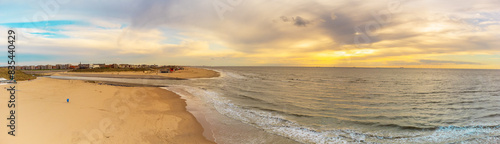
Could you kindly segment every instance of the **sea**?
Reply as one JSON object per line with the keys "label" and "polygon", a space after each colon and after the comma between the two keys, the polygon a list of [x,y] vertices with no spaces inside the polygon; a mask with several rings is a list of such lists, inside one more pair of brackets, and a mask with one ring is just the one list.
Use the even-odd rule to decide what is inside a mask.
{"label": "sea", "polygon": [[53,78],[95,80],[158,85],[179,95],[186,100],[188,109],[205,128],[204,136],[217,143],[359,143],[500,143],[500,70],[452,69],[373,68],[306,67],[204,67],[221,73],[221,77],[182,80],[129,79],[109,78],[71,77],[52,76]]}

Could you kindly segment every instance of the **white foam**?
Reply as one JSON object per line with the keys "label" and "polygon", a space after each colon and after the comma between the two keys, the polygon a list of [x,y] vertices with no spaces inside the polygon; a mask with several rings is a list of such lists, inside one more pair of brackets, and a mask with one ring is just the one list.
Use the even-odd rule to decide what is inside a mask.
{"label": "white foam", "polygon": [[247,77],[238,74],[236,73],[225,71],[223,73],[224,77],[227,77],[239,79],[244,79]]}
{"label": "white foam", "polygon": [[[376,132],[367,134],[353,130],[332,130],[319,132],[298,124],[292,121],[286,120],[282,116],[269,112],[258,110],[248,109],[244,109],[234,104],[229,100],[222,97],[216,92],[193,87],[176,85],[166,88],[175,92],[181,89],[206,102],[213,106],[218,112],[224,115],[268,132],[286,137],[302,143],[335,143],[358,142],[374,142],[391,143],[395,142],[400,143],[440,143],[465,141],[471,139],[495,139],[496,134],[500,134],[500,128],[467,127],[465,128],[455,127],[446,127],[436,130],[429,135],[420,136],[409,133],[407,134],[408,138],[390,138],[378,137]],[[400,133],[396,135],[402,135]]]}
{"label": "white foam", "polygon": [[230,102],[231,101],[219,96],[219,93],[214,92],[209,90],[205,90],[198,88],[180,85],[176,85],[174,86],[170,86],[165,89],[170,90],[177,94],[187,96],[180,91],[185,91],[198,98],[202,99],[206,102],[211,104],[220,113],[231,118],[238,120],[244,123],[249,124],[253,126],[271,133],[280,135],[300,142],[311,143],[326,143],[333,142],[337,143],[339,142],[346,141],[339,138],[331,138],[325,137],[326,133],[319,133],[311,131],[307,129],[302,128],[297,124],[293,122],[282,120],[285,119],[281,117],[268,112],[256,110],[243,109]]}
{"label": "white foam", "polygon": [[[409,132],[407,133],[381,132],[380,133],[374,132],[366,133],[356,130],[342,130],[338,129],[317,131],[312,128],[307,127],[286,119],[282,116],[271,112],[253,109],[245,109],[233,103],[229,100],[221,96],[221,94],[214,91],[193,87],[181,85],[173,85],[166,88],[166,89],[174,92],[186,98],[192,99],[189,95],[195,97],[204,103],[212,107],[219,113],[252,126],[270,133],[289,138],[302,143],[335,143],[366,142],[389,143],[435,143],[466,142],[471,139],[498,140],[498,134],[500,134],[500,127],[492,127],[488,128],[478,127],[445,127],[432,131],[416,133]],[[220,73],[223,78],[245,79],[245,76],[233,72],[214,70]],[[403,138],[396,138],[401,135],[408,136]],[[189,93],[184,95],[183,91]]]}

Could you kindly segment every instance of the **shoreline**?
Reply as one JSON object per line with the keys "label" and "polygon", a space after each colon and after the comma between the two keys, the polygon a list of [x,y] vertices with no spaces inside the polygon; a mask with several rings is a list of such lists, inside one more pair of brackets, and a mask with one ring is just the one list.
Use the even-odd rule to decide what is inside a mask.
{"label": "shoreline", "polygon": [[[34,81],[27,81],[21,82],[16,85],[20,89],[19,96],[20,105],[18,114],[19,119],[18,136],[14,137],[7,137],[3,134],[0,143],[76,143],[80,142],[127,143],[215,143],[203,135],[205,131],[201,121],[188,111],[186,100],[171,91],[158,87],[154,87],[147,85],[137,85],[122,83],[103,82],[102,84],[81,80],[65,80],[41,77]],[[7,96],[2,96],[0,100],[5,101]],[[196,75],[191,77],[198,78],[203,76]],[[71,99],[69,103],[65,102],[67,98]],[[183,77],[189,77],[185,73]],[[92,95],[96,97],[87,97]],[[213,73],[209,76],[213,77]],[[6,87],[10,85],[2,85]]]}

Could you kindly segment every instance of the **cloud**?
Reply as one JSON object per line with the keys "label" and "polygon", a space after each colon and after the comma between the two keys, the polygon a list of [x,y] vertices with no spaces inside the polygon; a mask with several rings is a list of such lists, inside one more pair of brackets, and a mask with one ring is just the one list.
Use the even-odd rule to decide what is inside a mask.
{"label": "cloud", "polygon": [[[315,65],[337,65],[341,59],[334,52],[359,51],[370,49],[373,53],[351,56],[352,65],[384,64],[388,65],[405,64],[411,65],[416,63],[438,65],[480,65],[455,59],[448,61],[440,61],[431,59],[445,59],[438,56],[480,54],[499,55],[500,41],[498,41],[500,26],[500,0],[482,0],[474,1],[460,0],[452,3],[441,1],[400,1],[378,2],[334,0],[329,1],[319,0],[286,2],[257,0],[234,4],[220,0],[232,9],[224,12],[224,20],[220,19],[211,1],[201,0],[153,0],[149,1],[115,0],[104,1],[100,0],[73,0],[69,3],[61,5],[59,13],[49,19],[48,23],[36,22],[38,24],[48,24],[45,28],[27,27],[18,27],[31,30],[26,34],[33,37],[25,46],[29,47],[26,52],[58,55],[67,52],[89,55],[112,51],[118,57],[137,59],[136,55],[164,55],[194,58],[196,56],[201,58],[228,57],[238,60],[237,64],[260,65],[297,63]],[[29,11],[17,14],[19,19],[9,17],[7,21],[0,21],[4,27],[23,22],[23,18],[32,18],[36,11],[42,11],[37,3],[20,5],[19,2],[11,2]],[[494,62],[486,62],[482,65],[499,65]],[[220,45],[216,49],[214,45]]]}
{"label": "cloud", "polygon": [[419,62],[423,63],[423,64],[440,65],[450,64],[465,65],[483,65],[480,63],[472,62],[456,61],[450,61],[434,60],[420,60]]}
{"label": "cloud", "polygon": [[297,26],[304,26],[304,27],[311,23],[311,22],[299,16],[297,16],[291,20],[295,21],[294,22],[294,25]]}
{"label": "cloud", "polygon": [[280,19],[284,22],[288,22],[286,23],[290,22],[294,25],[300,27],[305,27],[313,22],[314,21],[306,20],[306,19],[299,16],[293,17],[289,17],[281,16]]}
{"label": "cloud", "polygon": [[287,22],[291,21],[288,17],[282,16],[280,18],[283,22]]}

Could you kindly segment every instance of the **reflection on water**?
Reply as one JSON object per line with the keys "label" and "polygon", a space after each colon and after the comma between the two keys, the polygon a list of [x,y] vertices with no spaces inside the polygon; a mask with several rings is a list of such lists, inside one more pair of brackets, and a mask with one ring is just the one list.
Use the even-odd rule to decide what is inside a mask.
{"label": "reflection on water", "polygon": [[[315,143],[349,141],[392,143],[412,142],[422,143],[475,142],[497,140],[500,135],[500,86],[500,70],[456,70],[434,69],[373,69],[351,68],[294,68],[272,67],[219,67],[214,69],[222,72],[223,77],[217,78],[180,81],[160,80],[110,79],[114,81],[153,84],[166,86],[171,85],[186,86],[182,89],[189,91],[203,91],[208,93],[197,93],[192,95],[199,97],[205,97],[211,92],[211,98],[204,101],[220,113],[226,116],[270,133],[280,135],[303,143]],[[111,80],[103,78],[94,80]]]}

